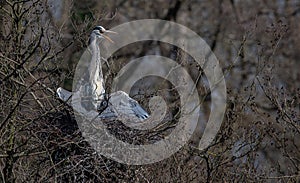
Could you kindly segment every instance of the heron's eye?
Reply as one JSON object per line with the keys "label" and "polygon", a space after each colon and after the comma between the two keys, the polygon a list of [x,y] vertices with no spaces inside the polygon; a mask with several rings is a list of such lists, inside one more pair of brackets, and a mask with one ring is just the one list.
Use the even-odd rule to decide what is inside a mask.
{"label": "heron's eye", "polygon": [[99,30],[102,35],[104,32],[104,31],[105,30],[101,29]]}
{"label": "heron's eye", "polygon": [[106,102],[105,100],[101,102],[102,107],[103,106],[107,106],[107,100]]}

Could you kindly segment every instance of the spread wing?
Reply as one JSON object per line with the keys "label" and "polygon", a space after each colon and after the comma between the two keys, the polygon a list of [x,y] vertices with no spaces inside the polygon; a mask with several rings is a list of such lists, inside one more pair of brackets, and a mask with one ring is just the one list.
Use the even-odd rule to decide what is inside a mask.
{"label": "spread wing", "polygon": [[[118,117],[122,118],[123,117],[142,120],[149,118],[149,114],[141,107],[137,101],[128,96],[129,95],[124,92],[120,91],[117,92],[112,94],[108,102],[108,106],[104,111],[100,113],[99,117],[102,118],[113,118]],[[59,87],[56,92],[60,99],[66,102],[70,105],[71,104],[72,92],[70,92],[60,87]]]}
{"label": "spread wing", "polygon": [[146,119],[149,117],[149,114],[141,107],[137,101],[128,96],[128,94],[122,91],[118,91],[116,92],[111,94],[109,100],[110,105],[119,118],[124,118],[129,119],[134,121],[138,120],[138,121]]}
{"label": "spread wing", "polygon": [[61,100],[65,101],[66,102],[70,101],[72,94],[72,92],[70,92],[60,87],[59,87],[56,92],[57,92],[57,94]]}
{"label": "spread wing", "polygon": [[129,97],[129,101],[130,107],[136,117],[140,118],[141,119],[146,119],[150,116],[149,115],[138,103],[138,102],[133,99]]}

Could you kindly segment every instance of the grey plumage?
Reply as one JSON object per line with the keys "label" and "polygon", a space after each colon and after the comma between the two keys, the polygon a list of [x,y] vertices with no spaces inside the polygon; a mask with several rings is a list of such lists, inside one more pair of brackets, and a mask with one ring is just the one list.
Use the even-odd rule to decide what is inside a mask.
{"label": "grey plumage", "polygon": [[[89,67],[89,85],[85,85],[90,87],[92,97],[92,110],[99,112],[99,118],[117,118],[121,120],[128,120],[132,122],[138,122],[148,118],[149,114],[141,107],[137,101],[128,96],[128,94],[122,91],[118,91],[111,94],[107,97],[106,96],[104,85],[104,81],[102,72],[100,52],[99,46],[97,40],[105,38],[112,42],[112,40],[103,33],[113,32],[106,30],[100,26],[95,27],[90,36],[89,43],[89,48],[92,53],[91,61]],[[71,106],[71,97],[73,101],[72,95],[81,96],[82,91],[76,91],[74,94],[60,87],[57,89],[57,93],[60,99],[66,102]]]}

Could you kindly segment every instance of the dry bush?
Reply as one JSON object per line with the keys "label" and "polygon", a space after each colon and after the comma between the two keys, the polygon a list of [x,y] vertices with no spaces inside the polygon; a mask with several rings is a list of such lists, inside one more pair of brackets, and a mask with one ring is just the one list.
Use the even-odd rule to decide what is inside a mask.
{"label": "dry bush", "polygon": [[[43,0],[27,1],[13,1],[5,0],[0,2],[0,63],[0,135],[0,182],[181,182],[299,182],[300,148],[299,140],[300,132],[300,77],[298,60],[299,46],[298,24],[300,16],[299,2],[272,1],[235,1],[219,0],[199,2],[195,1],[155,1],[139,2],[131,0],[107,1],[66,1],[61,4]],[[83,138],[75,120],[72,109],[56,97],[55,90],[59,85],[71,89],[72,79],[77,62],[86,46],[90,31],[97,23],[109,27],[140,18],[155,18],[169,20],[183,24],[198,33],[210,46],[218,58],[223,69],[227,86],[227,108],[222,127],[212,145],[203,151],[196,149],[210,112],[210,92],[205,76],[195,61],[179,49],[164,43],[147,41],[130,45],[126,48],[120,50],[109,60],[105,70],[107,83],[110,83],[124,65],[129,62],[129,58],[137,58],[143,55],[157,53],[173,59],[185,67],[195,82],[201,77],[196,87],[203,102],[201,120],[191,141],[169,158],[153,164],[140,166],[124,165],[97,154]],[[118,122],[114,121],[107,124],[110,131],[122,140],[133,143],[150,143],[166,136],[176,125],[176,118],[172,120],[180,110],[178,94],[170,83],[157,84],[162,78],[145,78],[136,84],[130,94],[146,107],[150,97],[159,94],[167,100],[170,109],[164,127],[155,131],[140,132],[132,130]]]}

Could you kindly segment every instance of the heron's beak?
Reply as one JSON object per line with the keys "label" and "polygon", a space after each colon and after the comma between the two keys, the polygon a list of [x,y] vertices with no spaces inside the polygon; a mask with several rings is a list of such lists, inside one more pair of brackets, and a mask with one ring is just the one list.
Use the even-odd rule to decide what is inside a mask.
{"label": "heron's beak", "polygon": [[[111,38],[106,35],[102,34],[103,37],[112,43],[114,43],[114,42]],[[118,34],[118,33],[113,31],[107,30],[106,29],[105,33],[109,33]]]}

